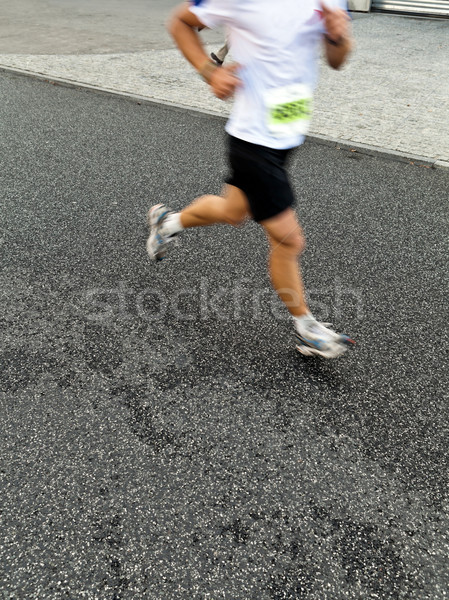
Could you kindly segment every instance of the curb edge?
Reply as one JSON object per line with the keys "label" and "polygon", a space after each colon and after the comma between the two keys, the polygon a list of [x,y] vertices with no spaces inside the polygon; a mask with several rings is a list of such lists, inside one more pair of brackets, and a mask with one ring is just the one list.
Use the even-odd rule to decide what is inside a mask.
{"label": "curb edge", "polygon": [[[115,96],[142,104],[160,105],[171,108],[177,111],[185,111],[192,112],[198,115],[203,115],[221,120],[226,120],[227,116],[217,112],[138,95],[130,92],[125,92],[84,83],[73,80],[57,77],[42,73],[15,68],[0,64],[0,72],[10,73],[33,78],[55,85],[94,92],[106,95]],[[312,142],[344,150],[401,162],[408,162],[416,166],[437,169],[449,169],[449,161],[421,156],[399,151],[389,150],[379,146],[375,146],[319,134],[308,134],[305,142]]]}

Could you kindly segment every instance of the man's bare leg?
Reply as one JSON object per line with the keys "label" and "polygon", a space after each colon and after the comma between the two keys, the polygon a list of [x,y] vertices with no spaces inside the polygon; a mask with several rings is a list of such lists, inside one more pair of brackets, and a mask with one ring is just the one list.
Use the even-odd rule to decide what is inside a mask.
{"label": "man's bare leg", "polygon": [[301,274],[298,259],[305,246],[303,234],[293,210],[289,208],[278,215],[261,223],[265,230],[269,240],[270,248],[269,270],[273,286],[293,317],[297,343],[296,347],[298,351],[307,356],[319,355],[325,358],[336,358],[345,352],[348,347],[354,343],[349,337],[343,334],[338,334],[324,324],[318,322],[309,311],[305,297]]}
{"label": "man's bare leg", "polygon": [[250,216],[249,204],[245,195],[239,188],[226,184],[222,196],[206,195],[198,198],[180,212],[180,221],[183,228],[189,228],[224,223],[235,225],[239,224]]}
{"label": "man's bare leg", "polygon": [[173,212],[163,204],[154,205],[149,211],[147,217],[150,230],[150,235],[147,241],[147,252],[152,259],[157,261],[165,257],[167,247],[181,231],[188,228],[218,224],[228,224],[236,226],[242,223],[250,214],[250,209],[248,201],[244,193],[239,189],[230,185],[226,185],[222,196],[206,195],[198,198],[180,212]]}
{"label": "man's bare leg", "polygon": [[305,246],[303,234],[293,209],[289,208],[278,215],[261,223],[267,235],[270,244],[269,271],[272,285],[293,317],[300,317],[310,313],[306,302],[303,283],[299,265],[298,259]]}
{"label": "man's bare leg", "polygon": [[[269,269],[272,285],[286,306],[293,317],[300,317],[310,313],[305,298],[298,258],[305,245],[302,231],[292,208],[288,208],[280,214],[261,223],[267,235],[270,246]],[[245,194],[238,188],[230,185],[226,185],[222,196],[206,195],[198,198],[180,212],[168,217],[164,226],[164,234],[173,235],[184,229],[219,224],[228,224],[237,226],[250,216],[250,207]]]}

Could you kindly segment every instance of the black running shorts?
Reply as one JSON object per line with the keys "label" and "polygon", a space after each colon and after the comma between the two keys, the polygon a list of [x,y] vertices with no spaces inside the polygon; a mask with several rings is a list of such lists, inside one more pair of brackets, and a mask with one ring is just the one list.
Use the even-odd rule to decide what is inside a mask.
{"label": "black running shorts", "polygon": [[250,143],[228,135],[229,160],[231,173],[225,182],[242,190],[248,199],[254,221],[260,222],[275,216],[294,204],[294,195],[285,168],[288,156],[292,153],[292,149],[280,150]]}

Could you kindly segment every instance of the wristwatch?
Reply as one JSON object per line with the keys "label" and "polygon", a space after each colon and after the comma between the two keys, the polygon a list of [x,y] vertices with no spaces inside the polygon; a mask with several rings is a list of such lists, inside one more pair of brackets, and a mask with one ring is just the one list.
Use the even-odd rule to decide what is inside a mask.
{"label": "wristwatch", "polygon": [[219,67],[216,63],[208,59],[204,64],[199,71],[200,76],[209,84],[210,82],[211,76],[214,71]]}
{"label": "wristwatch", "polygon": [[331,44],[329,45],[338,46],[336,47],[343,45],[346,39],[344,36],[341,36],[336,40],[331,39],[326,33],[324,36],[327,43]]}

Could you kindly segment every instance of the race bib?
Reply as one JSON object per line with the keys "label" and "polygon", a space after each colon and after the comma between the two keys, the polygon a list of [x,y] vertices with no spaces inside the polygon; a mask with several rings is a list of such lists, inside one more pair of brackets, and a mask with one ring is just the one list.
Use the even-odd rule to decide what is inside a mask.
{"label": "race bib", "polygon": [[294,84],[270,90],[266,92],[265,97],[267,120],[267,124],[270,134],[277,138],[289,137],[296,134],[306,134],[309,128],[313,107],[313,96],[311,88],[304,84]]}

